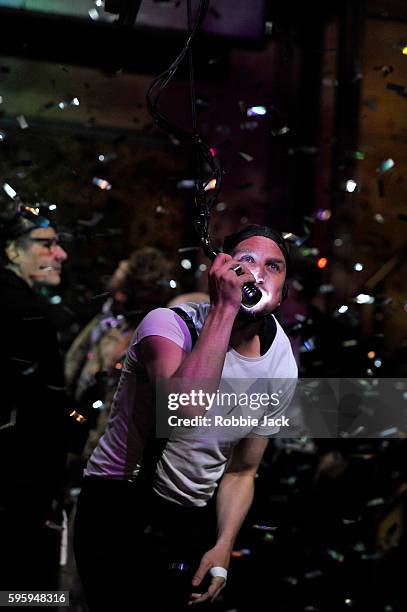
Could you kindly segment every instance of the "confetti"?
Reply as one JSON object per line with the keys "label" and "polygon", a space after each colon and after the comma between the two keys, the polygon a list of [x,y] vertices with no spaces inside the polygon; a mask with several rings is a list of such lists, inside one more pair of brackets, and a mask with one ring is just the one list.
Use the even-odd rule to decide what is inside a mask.
{"label": "confetti", "polygon": [[309,579],[313,579],[319,577],[321,577],[323,574],[321,570],[317,569],[308,572],[304,574],[304,578]]}
{"label": "confetti", "polygon": [[322,85],[326,87],[337,87],[339,83],[337,79],[333,78],[323,78],[322,81]]}
{"label": "confetti", "polygon": [[212,179],[207,183],[206,184],[204,188],[204,191],[208,191],[214,189],[216,189],[215,188],[217,184],[217,180],[216,179]]}
{"label": "confetti", "polygon": [[366,504],[367,507],[377,507],[375,506],[383,505],[385,502],[384,498],[375,498],[373,499],[368,501]]}
{"label": "confetti", "polygon": [[398,84],[394,83],[386,83],[386,88],[392,91],[393,91],[402,97],[406,98],[407,94],[405,90],[405,86],[403,85]]}
{"label": "confetti", "polygon": [[186,270],[190,270],[192,267],[192,262],[188,259],[182,259],[180,263],[181,267],[185,269]]}
{"label": "confetti", "polygon": [[383,215],[379,213],[376,213],[374,216],[374,220],[379,223],[383,224],[385,220],[384,219]]}
{"label": "confetti", "polygon": [[196,183],[194,179],[184,179],[180,181],[179,181],[176,186],[179,189],[191,189],[195,188],[195,185]]}
{"label": "confetti", "polygon": [[321,284],[319,288],[319,292],[323,294],[326,294],[334,292],[335,288],[333,284]]}
{"label": "confetti", "polygon": [[297,481],[297,477],[295,476],[291,476],[287,478],[280,478],[280,483],[282,484],[286,484],[289,486],[295,485]]}
{"label": "confetti", "polygon": [[82,423],[86,422],[87,419],[82,415],[75,410],[72,410],[69,414],[69,416],[73,418],[77,422],[82,424]]}
{"label": "confetti", "polygon": [[177,249],[178,252],[181,253],[191,251],[196,251],[200,250],[200,247],[196,246],[190,246],[186,247],[182,247]]}
{"label": "confetti", "polygon": [[309,234],[303,237],[301,237],[290,232],[284,232],[283,234],[283,238],[294,245],[294,246],[299,247],[309,238]]}
{"label": "confetti", "polygon": [[74,98],[67,100],[59,102],[57,106],[58,106],[58,108],[62,110],[68,107],[75,106],[79,106],[80,104],[79,98],[75,97]]}
{"label": "confetti", "polygon": [[300,251],[301,255],[305,257],[315,256],[319,254],[319,249],[316,247],[304,247],[300,249]]}
{"label": "confetti", "polygon": [[383,76],[384,77],[388,76],[392,71],[393,73],[393,66],[389,65],[384,65],[382,66],[376,66],[375,65],[374,70],[379,71],[381,71]]}
{"label": "confetti", "polygon": [[318,152],[318,148],[313,146],[308,146],[304,145],[300,147],[299,146],[298,150],[303,153],[310,154],[315,154]]}
{"label": "confetti", "polygon": [[354,193],[357,188],[357,183],[352,179],[350,179],[346,181],[345,186],[345,191],[349,193]]}
{"label": "confetti", "polygon": [[98,157],[98,161],[102,163],[106,163],[115,159],[117,159],[117,154],[113,152],[111,153],[103,154],[99,154]]}
{"label": "confetti", "polygon": [[332,559],[341,563],[343,562],[345,558],[344,555],[336,551],[331,549],[327,549],[327,553]]}
{"label": "confetti", "polygon": [[378,433],[378,437],[386,437],[394,435],[398,433],[399,433],[399,429],[396,427],[393,427],[386,429]]}
{"label": "confetti", "polygon": [[21,129],[26,129],[30,126],[29,125],[24,115],[20,115],[16,117],[16,120],[19,125]]}
{"label": "confetti", "polygon": [[303,345],[308,352],[314,351],[316,347],[315,344],[315,338],[309,338],[303,342]]}
{"label": "confetti", "polygon": [[258,116],[262,116],[267,114],[267,110],[265,106],[254,106],[247,108],[246,112],[248,117]]}
{"label": "confetti", "polygon": [[37,363],[33,363],[32,365],[26,368],[21,372],[23,376],[28,376],[32,374],[37,370],[38,366],[38,364]]}
{"label": "confetti", "polygon": [[253,130],[258,128],[259,126],[258,122],[256,121],[246,121],[240,123],[240,129],[247,130]]}
{"label": "confetti", "polygon": [[287,126],[283,126],[283,127],[277,129],[273,129],[271,130],[271,134],[274,136],[278,136],[283,135],[289,132],[290,130],[291,129]]}
{"label": "confetti", "polygon": [[17,196],[17,192],[7,183],[4,183],[3,185],[3,189],[9,197],[13,199]]}
{"label": "confetti", "polygon": [[318,209],[316,213],[316,218],[321,221],[326,221],[330,219],[332,214],[331,210],[327,209]]}
{"label": "confetti", "polygon": [[[362,517],[360,516],[358,516],[354,518],[343,518],[342,521],[344,525],[348,525],[353,524],[360,522]],[[365,550],[364,546],[363,545],[363,550]],[[353,549],[356,550],[356,547]]]}
{"label": "confetti", "polygon": [[92,184],[96,185],[98,187],[102,190],[109,190],[113,187],[112,186],[106,179],[95,177],[92,180]]}
{"label": "confetti", "polygon": [[362,560],[367,560],[376,561],[381,559],[382,558],[382,554],[380,553],[373,553],[369,554],[362,554],[361,557]]}
{"label": "confetti", "polygon": [[354,301],[358,304],[373,304],[375,300],[376,299],[372,296],[368,294],[364,294],[362,293],[357,295]]}
{"label": "confetti", "polygon": [[274,535],[270,533],[266,533],[262,539],[266,542],[271,542],[275,540]]}
{"label": "confetti", "polygon": [[215,207],[215,210],[222,212],[227,209],[227,204],[224,202],[218,202]]}
{"label": "confetti", "polygon": [[90,18],[90,19],[95,20],[93,21],[100,19],[100,15],[97,9],[96,8],[92,8],[88,10],[88,14]]}
{"label": "confetti", "polygon": [[270,36],[272,34],[273,26],[273,22],[269,21],[266,21],[265,24],[265,34],[266,36]]}
{"label": "confetti", "polygon": [[249,162],[253,161],[254,157],[249,154],[248,154],[244,152],[239,151],[239,155],[246,161]]}
{"label": "confetti", "polygon": [[298,579],[292,576],[288,576],[283,578],[283,581],[288,583],[289,584],[293,586],[296,586],[298,583]]}
{"label": "confetti", "polygon": [[3,142],[6,138],[6,132],[5,132],[1,130],[0,131],[0,142]]}
{"label": "confetti", "polygon": [[232,552],[232,556],[234,557],[238,557],[247,556],[252,554],[250,549],[246,548],[242,548],[244,549],[237,550]]}
{"label": "confetti", "polygon": [[358,272],[363,270],[364,268],[363,264],[362,264],[358,262],[354,264],[353,269]]}
{"label": "confetti", "polygon": [[378,172],[382,173],[386,172],[395,166],[395,163],[393,159],[389,158],[381,163],[380,167],[378,168]]}

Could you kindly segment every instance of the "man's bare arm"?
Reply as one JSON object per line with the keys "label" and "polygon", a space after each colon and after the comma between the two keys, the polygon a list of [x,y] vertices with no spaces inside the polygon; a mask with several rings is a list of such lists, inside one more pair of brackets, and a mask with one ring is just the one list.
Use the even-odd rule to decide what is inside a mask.
{"label": "man's bare arm", "polygon": [[[236,315],[240,307],[243,283],[253,282],[254,278],[249,272],[238,276],[230,268],[237,263],[228,254],[219,254],[212,266],[209,275],[210,284],[211,304],[209,312],[195,346],[192,351],[188,354],[182,349],[169,339],[157,336],[149,336],[143,339],[138,346],[138,353],[139,357],[146,368],[151,381],[161,378],[167,379],[169,392],[188,393],[194,388],[197,392],[201,389],[206,392],[215,392],[218,388],[230,339],[232,329]],[[186,416],[193,416],[204,413],[204,407],[186,406],[182,409]]]}
{"label": "man's bare arm", "polygon": [[[242,439],[235,447],[230,461],[220,484],[217,499],[217,511],[218,537],[215,546],[203,556],[199,567],[193,578],[192,585],[198,586],[210,568],[218,566],[228,569],[230,557],[236,537],[252,503],[254,490],[254,478],[263,455],[268,443],[268,439],[260,437]],[[205,594],[191,593],[190,604],[197,604],[209,600],[214,600],[224,585],[224,579],[217,577],[213,577],[209,588]]]}

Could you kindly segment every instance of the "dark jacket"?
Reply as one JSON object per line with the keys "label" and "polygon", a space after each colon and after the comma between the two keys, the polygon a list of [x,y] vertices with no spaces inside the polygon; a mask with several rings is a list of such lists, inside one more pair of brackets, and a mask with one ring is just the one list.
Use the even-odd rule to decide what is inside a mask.
{"label": "dark jacket", "polygon": [[63,477],[67,445],[67,435],[71,420],[68,415],[68,406],[64,387],[63,364],[59,351],[56,331],[48,318],[46,306],[40,297],[19,277],[10,270],[0,268],[1,362],[2,381],[0,388],[0,495],[18,489],[37,493],[49,499],[57,497]]}

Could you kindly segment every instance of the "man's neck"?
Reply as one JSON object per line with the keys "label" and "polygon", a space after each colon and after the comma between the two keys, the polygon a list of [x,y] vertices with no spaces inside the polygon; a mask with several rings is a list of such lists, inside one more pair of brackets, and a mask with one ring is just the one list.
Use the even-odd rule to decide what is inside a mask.
{"label": "man's neck", "polygon": [[261,355],[260,346],[260,339],[259,335],[262,328],[263,322],[262,320],[258,320],[251,322],[235,320],[232,331],[230,341],[230,345],[241,355],[249,357],[258,357]]}

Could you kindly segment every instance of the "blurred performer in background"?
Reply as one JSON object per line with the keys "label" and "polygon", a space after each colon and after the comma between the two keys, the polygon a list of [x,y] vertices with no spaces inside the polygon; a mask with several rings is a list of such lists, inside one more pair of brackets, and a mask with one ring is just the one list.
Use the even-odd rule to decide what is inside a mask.
{"label": "blurred performer in background", "polygon": [[[297,375],[297,368],[288,339],[274,315],[284,296],[288,257],[287,247],[279,234],[264,226],[251,226],[229,237],[209,272],[210,304],[181,304],[176,309],[158,308],[148,313],[137,328],[128,351],[106,429],[87,465],[76,517],[75,548],[77,564],[91,612],[111,608],[144,612],[153,608],[180,612],[188,602],[194,605],[212,601],[224,586],[234,541],[253,499],[255,475],[270,436],[278,432],[281,418],[291,400]],[[155,440],[155,399],[156,381],[164,378],[171,387],[190,389],[206,381],[214,392],[223,384],[233,390],[232,380],[251,391],[256,381],[269,390],[278,384],[278,407],[264,406],[259,414],[259,425],[250,423],[207,436],[197,428],[175,428],[168,441]],[[242,286],[249,281],[257,284],[263,298],[252,309],[241,306]],[[242,414],[240,405],[220,405],[215,406],[221,415]],[[195,414],[192,403],[176,415]],[[165,400],[162,406],[162,420],[169,418]],[[262,421],[270,412],[277,422]]]}
{"label": "blurred performer in background", "polygon": [[164,254],[158,248],[144,247],[134,251],[127,260],[121,261],[112,276],[108,287],[110,295],[104,304],[100,313],[94,317],[75,339],[67,353],[65,361],[65,375],[68,388],[78,403],[80,413],[88,416],[90,431],[83,453],[86,458],[92,452],[104,430],[109,416],[111,401],[118,383],[126,352],[135,329],[147,312],[152,309],[165,305],[173,293],[170,283],[171,277],[171,266]]}
{"label": "blurred performer in background", "polygon": [[64,473],[68,433],[73,420],[69,418],[64,386],[63,363],[59,351],[56,331],[48,318],[46,305],[33,289],[36,282],[53,287],[59,285],[62,265],[68,256],[59,243],[58,235],[47,219],[38,215],[34,209],[19,207],[0,204],[0,257],[1,369],[3,380],[0,410],[0,541],[1,589],[26,590],[57,589],[58,581],[61,522],[61,486]]}

